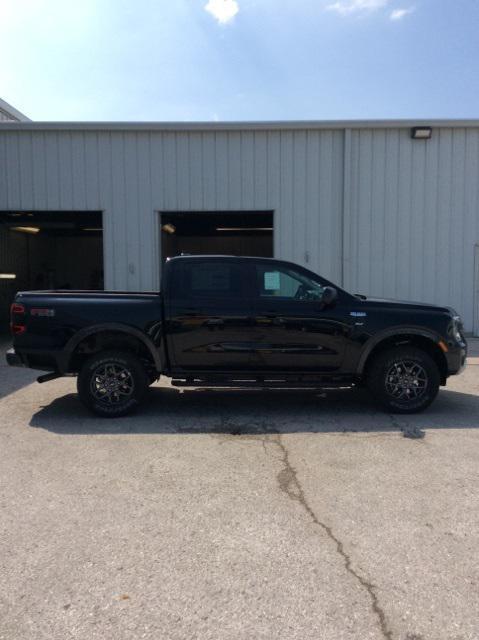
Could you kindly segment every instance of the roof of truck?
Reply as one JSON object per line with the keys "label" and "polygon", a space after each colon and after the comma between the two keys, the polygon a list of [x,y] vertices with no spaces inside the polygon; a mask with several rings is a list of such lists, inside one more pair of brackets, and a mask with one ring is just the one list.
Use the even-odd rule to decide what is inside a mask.
{"label": "roof of truck", "polygon": [[187,254],[182,254],[166,258],[167,261],[184,259],[185,258],[203,259],[206,258],[236,259],[255,260],[268,260],[283,261],[272,257],[250,256],[242,256],[227,254]]}

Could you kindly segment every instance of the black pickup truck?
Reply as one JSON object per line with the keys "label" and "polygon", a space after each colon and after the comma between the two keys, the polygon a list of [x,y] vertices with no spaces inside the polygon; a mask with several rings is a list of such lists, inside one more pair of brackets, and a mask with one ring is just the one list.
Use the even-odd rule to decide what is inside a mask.
{"label": "black pickup truck", "polygon": [[165,261],[160,293],[66,291],[18,292],[11,308],[11,329],[15,346],[7,353],[7,363],[46,371],[39,382],[67,375],[78,375],[78,394],[85,405],[99,415],[113,417],[127,414],[142,401],[149,385],[163,375],[170,377],[174,386],[217,387],[261,386],[267,388],[323,388],[367,385],[377,400],[391,412],[410,413],[426,409],[450,375],[457,374],[464,368],[467,348],[460,319],[451,308],[424,304],[383,300],[350,294],[301,266],[274,259],[206,256],[179,256]]}

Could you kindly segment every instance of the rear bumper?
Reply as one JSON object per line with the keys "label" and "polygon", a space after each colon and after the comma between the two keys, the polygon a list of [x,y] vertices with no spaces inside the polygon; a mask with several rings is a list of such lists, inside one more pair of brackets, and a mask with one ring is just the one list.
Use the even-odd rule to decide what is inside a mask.
{"label": "rear bumper", "polygon": [[6,352],[6,358],[7,364],[11,366],[24,367],[28,366],[23,360],[21,356],[15,352],[16,351],[12,348]]}
{"label": "rear bumper", "polygon": [[11,348],[6,353],[6,360],[8,365],[18,367],[25,367],[37,370],[50,372],[59,371],[58,358],[50,352],[35,351],[19,352],[14,349],[16,348]]}

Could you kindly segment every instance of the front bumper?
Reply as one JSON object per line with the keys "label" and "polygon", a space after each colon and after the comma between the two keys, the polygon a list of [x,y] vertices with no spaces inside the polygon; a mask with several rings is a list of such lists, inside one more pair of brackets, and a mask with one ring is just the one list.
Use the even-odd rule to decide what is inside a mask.
{"label": "front bumper", "polygon": [[457,375],[461,373],[465,368],[466,364],[467,352],[467,344],[465,341],[463,344],[452,349],[450,347],[449,350],[446,354],[447,365],[448,371],[448,375]]}

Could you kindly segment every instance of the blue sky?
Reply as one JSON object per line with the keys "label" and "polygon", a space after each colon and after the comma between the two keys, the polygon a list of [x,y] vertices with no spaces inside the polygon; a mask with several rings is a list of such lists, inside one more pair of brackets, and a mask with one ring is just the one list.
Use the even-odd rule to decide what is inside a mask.
{"label": "blue sky", "polygon": [[35,120],[237,120],[479,117],[479,0],[130,0],[0,0],[0,96]]}

